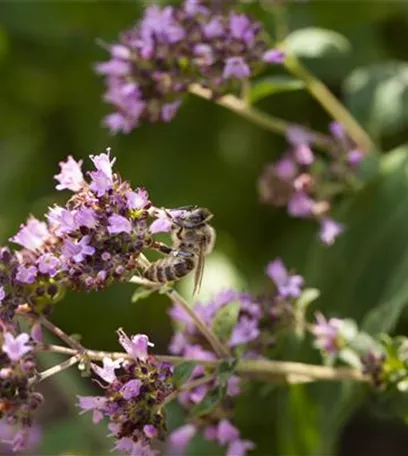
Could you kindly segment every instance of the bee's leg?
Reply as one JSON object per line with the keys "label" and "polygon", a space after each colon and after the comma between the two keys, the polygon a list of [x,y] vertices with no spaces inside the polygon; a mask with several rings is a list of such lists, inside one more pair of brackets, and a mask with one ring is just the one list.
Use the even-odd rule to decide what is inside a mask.
{"label": "bee's leg", "polygon": [[173,249],[165,244],[160,242],[154,241],[150,247],[158,251],[167,255],[171,254],[173,251]]}
{"label": "bee's leg", "polygon": [[183,250],[173,250],[172,253],[173,256],[181,258],[192,258],[196,255],[192,252],[191,252]]}

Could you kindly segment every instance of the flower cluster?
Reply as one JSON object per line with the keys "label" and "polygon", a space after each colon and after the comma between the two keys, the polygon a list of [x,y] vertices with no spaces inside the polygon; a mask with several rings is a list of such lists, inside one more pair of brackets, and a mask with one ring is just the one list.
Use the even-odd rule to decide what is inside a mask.
{"label": "flower cluster", "polygon": [[103,358],[103,367],[96,364],[91,364],[92,371],[104,382],[104,396],[79,396],[79,406],[83,412],[93,411],[93,422],[97,423],[105,417],[109,418],[109,428],[111,435],[115,440],[115,450],[132,455],[142,455],[146,456],[155,454],[151,448],[151,444],[155,439],[164,440],[166,433],[166,425],[163,407],[164,401],[174,390],[172,379],[173,370],[170,364],[157,361],[152,355],[148,355],[149,340],[147,336],[139,334],[129,338],[123,331],[119,330],[119,341],[128,355],[128,359],[115,360],[108,358]]}
{"label": "flower cluster", "polygon": [[6,442],[11,444],[13,451],[19,452],[25,448],[30,437],[33,420],[33,413],[43,401],[42,396],[35,391],[30,379],[35,378],[35,361],[33,353],[33,346],[32,341],[29,335],[25,333],[18,334],[13,326],[0,321],[0,420],[12,430],[10,440]]}
{"label": "flower cluster", "polygon": [[[151,241],[147,221],[150,201],[146,190],[141,188],[134,191],[129,184],[113,172],[112,166],[116,159],[111,159],[109,150],[105,153],[91,157],[95,167],[94,171],[89,172],[89,183],[85,178],[81,169],[82,161],[77,162],[71,157],[60,163],[61,171],[56,177],[58,190],[67,189],[75,193],[63,207],[56,205],[50,208],[46,215],[47,223],[31,217],[10,240],[24,248],[13,254],[4,248],[1,258],[0,283],[0,301],[11,297],[12,302],[4,307],[13,310],[17,307],[16,296],[22,295],[26,302],[36,311],[44,311],[42,302],[49,303],[56,299],[63,287],[75,289],[100,289],[115,281],[125,280],[136,269],[138,253]],[[13,289],[9,294],[10,282]]]}
{"label": "flower cluster", "polygon": [[284,56],[279,50],[267,50],[262,25],[245,15],[234,12],[223,14],[216,8],[207,7],[198,0],[187,0],[181,7],[151,5],[147,7],[141,20],[132,28],[122,33],[118,43],[109,46],[110,61],[97,64],[96,71],[106,77],[107,90],[104,99],[115,107],[115,112],[106,117],[104,123],[114,133],[121,131],[127,134],[142,122],[169,122],[175,115],[190,84],[197,83],[212,90],[215,97],[238,88],[244,79],[248,79],[262,68],[265,63],[282,63]]}
{"label": "flower cluster", "polygon": [[[194,310],[206,325],[211,328],[223,342],[227,344],[233,355],[245,358],[261,358],[266,355],[267,349],[275,344],[275,335],[280,328],[291,324],[293,317],[293,303],[302,293],[303,277],[289,273],[279,258],[268,265],[267,273],[274,283],[276,290],[272,295],[266,295],[256,299],[249,294],[230,290],[219,293],[209,303],[195,305]],[[218,406],[222,413],[209,413],[194,424],[190,424],[175,431],[170,438],[172,445],[181,450],[196,433],[199,428],[206,439],[216,441],[223,446],[228,446],[227,455],[243,454],[255,446],[252,442],[241,439],[239,432],[228,419],[220,419],[220,416],[227,416],[231,414],[231,400],[227,399]],[[176,304],[170,311],[170,315],[177,328],[169,347],[170,352],[191,359],[208,361],[215,360],[216,356],[198,331],[190,316]],[[186,408],[190,408],[201,402],[217,385],[217,380],[210,380],[194,388],[180,393],[178,397],[180,403]],[[240,378],[231,374],[226,383],[226,396],[232,397],[241,394]],[[205,371],[203,367],[198,364],[190,375],[193,380],[203,378]]]}
{"label": "flower cluster", "polygon": [[309,218],[316,219],[320,224],[319,236],[322,242],[327,245],[332,245],[337,237],[343,232],[344,226],[331,218],[330,213],[332,202],[338,195],[345,192],[356,184],[355,173],[361,161],[364,157],[364,153],[355,147],[340,124],[334,122],[330,125],[331,139],[329,157],[322,157],[315,154],[312,149],[316,137],[301,127],[295,126],[289,128],[286,135],[290,147],[279,160],[266,166],[258,182],[259,193],[262,201],[277,207],[287,207],[288,215],[298,218]]}

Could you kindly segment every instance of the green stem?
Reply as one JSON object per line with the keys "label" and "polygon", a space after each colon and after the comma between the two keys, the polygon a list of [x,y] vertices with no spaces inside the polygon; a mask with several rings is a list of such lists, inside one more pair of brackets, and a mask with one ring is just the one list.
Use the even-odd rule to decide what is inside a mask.
{"label": "green stem", "polygon": [[[258,126],[279,135],[285,136],[289,128],[295,125],[284,120],[270,115],[248,104],[244,101],[232,95],[226,95],[214,100],[219,105],[224,107],[246,119]],[[331,139],[321,133],[305,128],[303,129],[310,134],[315,145],[319,148],[325,150],[330,149],[333,143]],[[191,93],[207,100],[212,100],[213,96],[211,91],[196,84],[194,84],[189,87],[190,94]]]}
{"label": "green stem", "polygon": [[[331,381],[352,380],[358,382],[369,382],[369,377],[364,375],[358,370],[345,367],[333,367],[307,364],[303,363],[261,359],[259,360],[240,360],[236,367],[236,373],[245,376],[260,378],[267,378],[270,380],[283,379],[289,383],[299,383],[315,381]],[[174,364],[178,364],[190,361],[195,362],[200,365],[208,367],[216,367],[224,360],[201,360],[186,358],[178,356],[158,355],[156,359]],[[84,355],[86,355],[89,359],[99,361],[106,357],[114,359],[132,359],[128,354],[121,352],[112,352],[89,350],[85,350]],[[37,344],[37,351],[60,353],[68,355],[74,355],[78,354],[75,349],[54,345]]]}
{"label": "green stem", "polygon": [[329,114],[336,120],[344,126],[350,136],[358,146],[367,153],[376,151],[376,147],[370,137],[362,127],[344,106],[330,91],[327,87],[308,70],[304,67],[296,57],[289,55],[285,60],[284,65],[288,71],[304,82],[307,89],[310,93]]}

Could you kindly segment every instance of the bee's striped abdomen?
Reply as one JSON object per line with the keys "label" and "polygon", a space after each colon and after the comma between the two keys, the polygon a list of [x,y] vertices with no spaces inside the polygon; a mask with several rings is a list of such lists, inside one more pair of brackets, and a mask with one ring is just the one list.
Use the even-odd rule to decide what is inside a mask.
{"label": "bee's striped abdomen", "polygon": [[194,268],[196,264],[194,257],[186,258],[169,257],[152,263],[143,273],[144,277],[153,282],[165,283],[174,281],[183,277],[190,273]]}

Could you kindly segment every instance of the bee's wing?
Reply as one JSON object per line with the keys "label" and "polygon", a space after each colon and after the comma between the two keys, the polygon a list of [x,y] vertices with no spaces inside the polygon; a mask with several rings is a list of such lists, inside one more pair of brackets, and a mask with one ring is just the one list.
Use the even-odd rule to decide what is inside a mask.
{"label": "bee's wing", "polygon": [[202,281],[204,269],[205,262],[204,261],[205,258],[204,253],[204,243],[202,242],[201,241],[198,257],[197,265],[195,271],[193,296],[196,297],[199,293]]}

